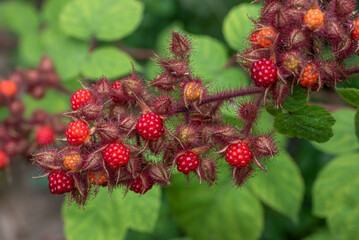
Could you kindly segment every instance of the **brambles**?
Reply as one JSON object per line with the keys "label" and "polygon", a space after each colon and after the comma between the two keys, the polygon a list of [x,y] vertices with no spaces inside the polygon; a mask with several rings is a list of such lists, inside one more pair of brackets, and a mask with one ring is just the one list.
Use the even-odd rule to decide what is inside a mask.
{"label": "brambles", "polygon": [[136,178],[132,180],[130,187],[130,190],[136,193],[143,194],[144,194],[153,187],[152,183],[147,181],[139,176],[139,177]]}
{"label": "brambles", "polygon": [[276,81],[277,77],[277,68],[275,64],[271,61],[266,58],[263,58],[253,63],[251,70],[251,77],[257,87],[262,87],[267,88],[269,87]]}
{"label": "brambles", "polygon": [[36,99],[42,98],[47,90],[51,88],[57,91],[68,93],[59,84],[58,77],[55,71],[51,60],[45,55],[40,61],[36,69],[18,69],[13,72],[4,80],[0,80],[0,106],[8,109],[8,116],[5,116],[0,123],[0,149],[6,155],[9,163],[11,159],[21,156],[26,158],[32,153],[33,149],[39,146],[47,146],[51,145],[58,134],[64,132],[64,127],[60,116],[55,114],[51,115],[42,110],[37,110],[33,111],[30,117],[25,117],[24,114],[27,108],[26,103],[23,99],[24,95],[28,94]]}
{"label": "brambles", "polygon": [[15,96],[17,94],[18,88],[15,82],[11,80],[2,80],[0,83],[0,93],[10,98]]}
{"label": "brambles", "polygon": [[[337,83],[348,79],[345,69],[345,60],[358,51],[359,42],[350,40],[356,36],[357,20],[354,20],[355,4],[352,0],[340,2],[336,1],[330,1],[319,6],[315,2],[305,1],[294,1],[288,2],[274,1],[265,1],[260,18],[255,23],[255,28],[250,38],[251,46],[239,54],[239,61],[245,68],[250,69],[252,79],[257,86],[268,88],[268,96],[273,99],[273,105],[277,108],[281,107],[283,102],[291,95],[291,91],[295,85],[299,85],[307,89],[308,100],[311,91],[318,91],[325,86],[334,87]],[[270,59],[275,65],[268,70],[260,71],[261,67],[266,69],[262,59]],[[272,33],[266,33],[264,39],[267,43],[258,48],[259,35],[263,35],[264,29]],[[277,72],[267,78],[271,69],[275,68]],[[328,53],[324,58],[324,51]]]}
{"label": "brambles", "polygon": [[359,41],[359,17],[358,19],[354,21],[354,29],[352,33],[353,37],[357,40]]}
{"label": "brambles", "polygon": [[0,169],[4,169],[8,164],[9,163],[9,159],[7,155],[4,151],[0,150]]}
{"label": "brambles", "polygon": [[97,185],[106,186],[107,184],[107,176],[106,172],[102,170],[103,171],[91,172],[89,174],[89,178],[91,182]]}
{"label": "brambles", "polygon": [[90,132],[89,126],[84,122],[80,120],[77,121],[69,123],[66,131],[65,134],[67,138],[67,142],[71,145],[77,146],[82,144],[88,140],[89,140],[89,136]]}
{"label": "brambles", "polygon": [[[71,120],[65,133],[68,145],[49,150],[43,150],[33,155],[33,160],[46,172],[51,172],[55,169],[59,169],[75,182],[69,196],[79,204],[84,204],[91,193],[96,192],[95,185],[107,186],[110,190],[115,187],[124,187],[137,193],[144,194],[155,185],[168,186],[173,168],[177,165],[177,170],[187,175],[192,174],[212,185],[217,179],[217,164],[210,157],[218,149],[218,158],[224,155],[219,148],[227,148],[234,140],[245,139],[254,146],[256,135],[252,133],[252,127],[258,116],[265,90],[260,88],[234,89],[214,94],[208,93],[202,79],[192,76],[190,69],[188,58],[191,51],[188,38],[173,31],[171,43],[172,58],[164,59],[157,56],[154,60],[162,68],[162,72],[149,84],[162,92],[158,95],[146,87],[141,77],[133,70],[130,76],[111,82],[104,77],[96,82],[89,81],[82,83],[84,90],[76,92],[71,99],[74,110],[65,113]],[[259,99],[244,103],[238,109],[238,116],[244,119],[245,124],[242,130],[238,131],[224,123],[219,111],[225,101],[236,97],[260,94]],[[261,159],[263,151],[258,151],[258,160],[241,164],[248,167],[248,174],[254,170],[254,164],[262,168]],[[271,85],[275,80],[276,68],[273,73],[264,85]],[[273,63],[267,59],[263,64],[268,64],[267,69],[273,67]],[[85,95],[91,100],[87,102]],[[272,151],[272,156],[277,152]],[[236,168],[230,167],[232,171]]]}
{"label": "brambles", "polygon": [[40,146],[46,146],[51,144],[54,142],[55,134],[54,130],[50,127],[48,126],[44,126],[39,128],[38,128],[35,134],[35,138],[37,142]]}
{"label": "brambles", "polygon": [[55,170],[50,173],[48,177],[49,185],[50,192],[53,194],[63,194],[67,192],[69,192],[73,190],[73,182],[71,178],[67,175],[66,176],[66,172],[62,170]]}
{"label": "brambles", "polygon": [[235,144],[231,144],[227,149],[225,155],[226,161],[232,166],[234,166],[238,168],[245,167],[246,167],[251,160],[253,154],[246,143],[241,141]]}
{"label": "brambles", "polygon": [[102,151],[102,155],[104,160],[108,164],[111,169],[117,170],[118,168],[127,164],[129,160],[130,156],[130,149],[126,148],[123,144],[117,143],[111,143]]}
{"label": "brambles", "polygon": [[324,24],[324,15],[322,11],[318,8],[313,8],[315,9],[309,9],[305,15],[304,18],[304,23],[308,25],[311,30],[316,30],[321,28]]}
{"label": "brambles", "polygon": [[195,171],[198,167],[200,162],[197,154],[191,151],[186,151],[186,152],[178,156],[176,160],[177,168],[177,170],[184,173],[184,174],[188,174],[191,171]]}
{"label": "brambles", "polygon": [[299,81],[300,84],[304,87],[309,87],[317,83],[318,82],[319,74],[316,70],[316,67],[311,64],[307,64],[301,77]]}
{"label": "brambles", "polygon": [[70,100],[71,101],[72,109],[74,110],[78,110],[78,109],[83,107],[87,105],[92,102],[92,97],[89,91],[87,90],[81,89],[77,91],[73,94],[73,95]]}
{"label": "brambles", "polygon": [[[275,39],[276,35],[276,34],[273,28],[265,28],[257,32],[253,33],[253,34],[250,40],[251,42],[259,44],[261,47],[266,48],[270,47]],[[251,46],[255,47],[256,45],[254,44]]]}
{"label": "brambles", "polygon": [[73,154],[68,154],[64,156],[63,164],[65,168],[71,171],[77,171],[80,166],[82,162],[82,158],[79,154],[75,153],[71,153]]}
{"label": "brambles", "polygon": [[139,120],[137,121],[136,128],[141,137],[145,140],[152,141],[156,141],[162,136],[164,132],[162,120],[159,115],[153,112],[149,112],[151,113],[142,114]]}
{"label": "brambles", "polygon": [[[71,99],[73,111],[65,113],[72,121],[65,133],[69,144],[50,150],[44,150],[33,155],[33,160],[46,172],[51,172],[55,169],[60,169],[76,183],[70,193],[70,199],[84,205],[89,195],[96,192],[98,185],[106,186],[111,190],[116,187],[122,187],[143,195],[155,185],[165,186],[170,184],[172,171],[176,165],[178,171],[187,175],[192,174],[212,186],[217,180],[218,161],[224,157],[232,174],[234,182],[237,186],[242,186],[258,167],[266,172],[265,161],[276,156],[278,149],[273,134],[254,132],[253,128],[263,107],[265,107],[272,101],[275,108],[280,108],[285,100],[294,93],[294,85],[304,86],[308,91],[319,90],[325,85],[332,86],[346,78],[343,59],[355,51],[356,44],[344,38],[339,38],[332,29],[338,26],[347,37],[351,34],[350,29],[335,21],[327,26],[324,17],[339,14],[341,20],[344,16],[332,7],[324,12],[305,3],[299,7],[294,2],[285,7],[286,11],[279,10],[282,3],[277,1],[274,5],[271,1],[265,3],[264,10],[250,39],[251,47],[240,54],[240,63],[250,70],[252,80],[256,86],[243,89],[231,89],[213,94],[208,91],[205,81],[192,73],[190,63],[191,45],[186,36],[172,31],[171,48],[172,57],[162,58],[156,55],[153,60],[161,68],[161,72],[147,85],[133,67],[130,76],[112,81],[103,77],[97,81],[87,81],[82,83],[83,89],[76,92]],[[236,128],[225,124],[221,114],[221,108],[226,101],[249,95],[253,95],[250,99],[242,100],[235,104],[239,124]],[[73,151],[83,159],[75,168],[57,162]],[[322,40],[327,41],[333,53],[334,62],[321,56]],[[306,103],[305,93],[299,92],[305,96],[298,97],[299,101],[285,109],[289,111],[303,108]],[[347,48],[337,48],[347,44],[351,45]],[[332,124],[330,118],[327,124]]]}

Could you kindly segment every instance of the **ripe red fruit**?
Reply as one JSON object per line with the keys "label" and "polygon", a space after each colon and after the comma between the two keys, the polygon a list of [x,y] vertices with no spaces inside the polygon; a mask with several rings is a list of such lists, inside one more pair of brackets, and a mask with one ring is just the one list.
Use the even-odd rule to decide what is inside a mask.
{"label": "ripe red fruit", "polygon": [[130,190],[136,193],[144,194],[145,193],[152,188],[153,184],[149,182],[147,188],[143,185],[142,179],[139,177],[138,177],[134,179],[133,180],[130,186]]}
{"label": "ripe red fruit", "polygon": [[73,171],[79,170],[78,169],[82,162],[82,157],[78,154],[70,154],[65,156],[64,155],[63,164],[66,169]]}
{"label": "ripe red fruit", "polygon": [[191,151],[187,151],[181,155],[176,159],[177,169],[177,170],[186,174],[187,174],[191,171],[195,171],[199,165],[200,162],[199,161],[198,155]]}
{"label": "ripe red fruit", "polygon": [[55,170],[50,173],[48,177],[49,183],[49,188],[51,193],[54,194],[64,194],[64,193],[72,191],[74,187],[73,185],[73,181],[70,176],[68,176],[64,170]]}
{"label": "ripe red fruit", "polygon": [[0,150],[0,169],[3,169],[8,165],[9,161],[8,155],[2,150]]}
{"label": "ripe red fruit", "polygon": [[277,68],[275,64],[271,61],[266,58],[262,58],[252,64],[251,73],[251,79],[256,83],[254,84],[258,87],[262,87],[267,88],[269,87],[276,81],[277,77]]}
{"label": "ripe red fruit", "polygon": [[15,82],[11,80],[4,80],[0,82],[0,93],[8,97],[13,97],[17,94],[18,88]]}
{"label": "ripe red fruit", "polygon": [[89,178],[92,183],[99,185],[106,186],[107,184],[107,176],[106,172],[102,170],[103,171],[94,172],[90,172],[89,174]]}
{"label": "ripe red fruit", "polygon": [[249,148],[246,143],[242,142],[238,142],[238,143],[230,145],[227,149],[225,154],[225,158],[227,162],[229,162],[231,166],[235,166],[238,168],[242,167],[246,167],[250,161],[252,156],[252,152]]}
{"label": "ripe red fruit", "polygon": [[318,82],[319,74],[320,73],[316,72],[315,67],[313,64],[307,64],[305,68],[299,81],[300,85],[304,87],[309,87]]}
{"label": "ripe red fruit", "polygon": [[136,128],[139,134],[144,140],[155,141],[156,141],[163,135],[164,131],[162,120],[159,115],[153,112],[149,112],[151,113],[142,114],[139,120],[137,121]]}
{"label": "ripe red fruit", "polygon": [[45,146],[49,145],[53,143],[55,137],[55,133],[53,129],[51,127],[47,126],[43,126],[43,127],[38,128],[35,134],[35,138],[37,142],[40,146]]}
{"label": "ripe red fruit", "polygon": [[77,146],[80,145],[85,142],[89,139],[90,130],[89,127],[85,122],[78,120],[79,121],[71,122],[69,123],[66,131],[65,134],[67,138],[67,142],[71,145]]}
{"label": "ripe red fruit", "polygon": [[92,102],[92,97],[89,91],[87,90],[79,89],[81,90],[76,91],[73,95],[70,100],[72,107],[73,110],[78,110],[78,109],[83,107]]}
{"label": "ripe red fruit", "polygon": [[103,159],[105,160],[111,169],[117,170],[118,168],[127,164],[130,158],[130,149],[126,148],[123,144],[117,143],[110,143],[102,152]]}
{"label": "ripe red fruit", "polygon": [[355,21],[354,22],[354,29],[352,33],[352,35],[353,35],[355,39],[359,41],[359,18]]}
{"label": "ripe red fruit", "polygon": [[120,103],[126,100],[127,96],[123,88],[123,83],[122,85],[121,80],[117,80],[112,83],[112,88],[115,89],[115,95],[114,93],[111,97],[114,102],[116,102]]}
{"label": "ripe red fruit", "polygon": [[309,9],[305,15],[304,18],[304,23],[308,25],[311,30],[315,30],[321,28],[324,24],[324,14],[321,10],[317,8],[318,9]]}

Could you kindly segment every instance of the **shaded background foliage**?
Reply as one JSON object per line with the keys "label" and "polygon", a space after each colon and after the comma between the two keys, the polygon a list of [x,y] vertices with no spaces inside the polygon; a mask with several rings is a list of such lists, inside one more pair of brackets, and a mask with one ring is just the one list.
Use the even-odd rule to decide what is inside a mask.
{"label": "shaded background foliage", "polygon": [[[290,139],[277,133],[281,154],[267,163],[268,175],[259,172],[241,189],[233,188],[226,165],[220,166],[220,181],[214,186],[199,185],[196,179],[192,179],[188,187],[184,175],[174,174],[171,186],[164,189],[155,188],[140,198],[131,192],[123,199],[122,190],[116,190],[111,196],[105,191],[100,191],[96,199],[89,202],[84,211],[73,205],[67,207],[66,200],[61,208],[64,222],[64,233],[57,231],[63,226],[59,220],[60,204],[59,197],[49,196],[46,180],[29,180],[38,172],[22,159],[16,159],[12,173],[15,183],[6,184],[4,173],[0,172],[0,209],[4,210],[12,198],[31,198],[45,202],[51,201],[47,209],[39,206],[29,214],[21,213],[25,220],[38,219],[32,230],[19,230],[0,237],[12,239],[38,239],[46,235],[46,239],[163,239],[304,239],[308,240],[333,239],[355,239],[359,232],[356,224],[359,220],[358,165],[358,144],[354,126],[355,108],[344,102],[334,91],[327,89],[313,96],[314,101],[325,101],[336,106],[333,116],[336,121],[333,127],[334,136],[326,143],[312,143],[302,139]],[[249,5],[249,1],[217,0],[200,1],[180,0],[175,1],[161,0],[60,0],[41,1],[5,1],[0,4],[0,40],[1,76],[5,77],[15,68],[35,68],[44,53],[52,58],[63,85],[73,91],[80,87],[77,80],[88,78],[95,79],[103,75],[113,80],[126,75],[131,69],[131,61],[148,80],[154,78],[159,70],[148,58],[152,56],[152,51],[166,56],[170,29],[179,30],[191,36],[195,52],[191,58],[194,72],[205,79],[205,83],[212,83],[210,90],[227,88],[233,86],[246,86],[250,83],[247,74],[236,64],[231,64],[231,55],[244,49],[245,39],[251,30],[249,17],[258,16],[259,4]],[[40,102],[29,96],[24,97],[27,117],[34,109],[41,108],[54,113],[70,109],[68,96],[49,91]],[[274,118],[264,110],[257,126],[258,131],[271,131]],[[237,124],[233,106],[229,106],[221,110],[228,122]],[[30,202],[12,202],[11,206],[20,210],[37,206]],[[341,84],[343,88],[359,88],[359,80],[357,75],[349,83]],[[43,231],[42,226],[49,219],[55,219],[53,231]],[[0,219],[0,230],[12,222],[2,215]],[[356,97],[344,97],[346,101],[357,107]],[[358,55],[348,61],[355,66],[359,64]],[[0,108],[1,120],[7,115],[5,108]]]}

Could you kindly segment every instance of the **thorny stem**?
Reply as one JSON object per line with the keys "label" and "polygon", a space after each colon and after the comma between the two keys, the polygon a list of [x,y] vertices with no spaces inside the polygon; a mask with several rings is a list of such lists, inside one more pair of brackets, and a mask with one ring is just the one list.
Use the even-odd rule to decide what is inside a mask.
{"label": "thorny stem", "polygon": [[354,66],[356,67],[347,68],[345,71],[347,75],[350,75],[359,74],[359,66]]}
{"label": "thorny stem", "polygon": [[[242,131],[241,131],[244,136],[250,135],[249,134],[253,126],[254,122],[254,121],[251,122],[247,122],[245,126],[243,127]],[[256,106],[259,110],[263,102],[263,100],[265,96],[265,91],[262,90],[262,91],[256,102]]]}
{"label": "thorny stem", "polygon": [[[257,94],[263,92],[263,88],[254,87],[250,87],[252,88],[249,88],[233,90],[226,91],[211,95],[206,96],[197,106],[213,102],[220,101],[230,100],[230,99],[242,96]],[[187,111],[186,105],[182,104],[181,104],[170,114],[168,115],[174,115],[174,114]]]}

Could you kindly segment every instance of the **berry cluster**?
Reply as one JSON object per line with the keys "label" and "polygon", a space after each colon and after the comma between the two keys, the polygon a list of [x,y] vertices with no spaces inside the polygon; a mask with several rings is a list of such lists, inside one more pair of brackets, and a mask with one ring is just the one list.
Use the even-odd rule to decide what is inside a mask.
{"label": "berry cluster", "polygon": [[[336,0],[324,1],[296,1],[264,0],[264,5],[260,17],[255,23],[255,28],[250,37],[251,46],[239,55],[239,60],[242,65],[250,70],[252,79],[256,86],[265,88],[268,93],[273,97],[274,105],[279,108],[293,85],[298,84],[302,87],[307,89],[307,95],[312,91],[317,91],[326,86],[334,87],[339,82],[347,79],[344,60],[359,51],[359,19],[356,15],[356,0]],[[324,54],[329,50],[330,54]]]}
{"label": "berry cluster", "polygon": [[[47,146],[53,143],[57,135],[63,132],[65,125],[57,115],[50,115],[42,110],[35,110],[32,114],[30,118],[25,118],[24,114],[26,109],[26,103],[23,102],[22,98],[24,94],[30,94],[33,98],[38,99],[42,98],[49,87],[63,91],[59,84],[59,78],[55,71],[53,63],[48,57],[44,56],[39,63],[38,68],[34,69],[17,69],[7,78],[0,81],[0,107],[7,107],[9,115],[3,119],[0,124],[0,169],[4,169],[5,167],[9,166],[10,160],[17,156],[22,156],[27,157],[31,150],[39,146]],[[34,135],[35,141],[31,140]]]}
{"label": "berry cluster", "polygon": [[[253,87],[211,94],[207,90],[202,79],[192,75],[190,68],[191,43],[187,37],[173,31],[170,49],[173,57],[167,59],[156,56],[154,60],[163,70],[147,86],[140,76],[133,70],[130,76],[112,82],[104,77],[97,81],[88,81],[83,84],[83,88],[75,92],[70,100],[73,111],[64,114],[71,119],[65,132],[67,145],[57,145],[50,149],[40,150],[32,156],[33,161],[48,174],[51,193],[69,192],[71,198],[80,204],[84,204],[88,196],[102,186],[110,188],[121,187],[143,195],[155,185],[169,185],[172,172],[176,169],[187,177],[195,176],[211,185],[217,180],[217,164],[227,162],[237,185],[241,185],[251,174],[257,166],[263,169],[262,163],[267,157],[271,157],[278,152],[275,143],[270,134],[252,134],[253,123],[257,120],[264,95],[264,88]],[[220,108],[226,100],[251,94],[258,95],[257,99],[241,102],[238,111],[238,123],[242,122],[243,128],[239,130],[224,123],[220,113]],[[276,76],[275,65],[265,58],[258,66],[256,74],[265,73],[271,82]]]}

